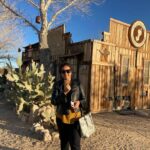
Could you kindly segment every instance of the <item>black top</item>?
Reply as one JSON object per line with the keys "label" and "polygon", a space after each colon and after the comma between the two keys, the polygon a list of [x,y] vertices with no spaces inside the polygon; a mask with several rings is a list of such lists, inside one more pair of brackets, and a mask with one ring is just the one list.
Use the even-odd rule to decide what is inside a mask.
{"label": "black top", "polygon": [[64,94],[63,80],[60,80],[58,81],[54,84],[52,96],[52,100],[51,101],[53,105],[57,106],[57,112],[60,114],[68,114],[69,112],[69,110],[71,106],[71,101],[78,100],[80,101],[80,108],[82,109],[86,109],[87,103],[86,105],[86,100],[84,91],[82,86],[78,80],[72,80],[71,85],[71,89],[67,95]]}

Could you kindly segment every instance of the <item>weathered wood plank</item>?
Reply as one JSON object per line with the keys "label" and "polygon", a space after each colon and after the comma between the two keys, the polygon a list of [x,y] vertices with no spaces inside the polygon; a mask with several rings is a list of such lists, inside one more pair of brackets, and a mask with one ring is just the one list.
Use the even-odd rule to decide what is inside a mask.
{"label": "weathered wood plank", "polygon": [[95,91],[94,81],[95,67],[95,65],[92,65],[91,68],[91,79],[90,83],[91,81],[90,88],[91,88],[90,91],[90,108],[93,112],[94,110],[94,103],[95,97],[95,93],[94,89]]}
{"label": "weathered wood plank", "polygon": [[98,102],[99,110],[103,109],[101,107],[102,91],[102,66],[99,65],[99,93],[98,97],[99,95]]}
{"label": "weathered wood plank", "polygon": [[94,107],[96,110],[97,112],[99,109],[98,103],[99,99],[99,65],[95,65],[95,76],[94,74],[95,78],[95,107]]}

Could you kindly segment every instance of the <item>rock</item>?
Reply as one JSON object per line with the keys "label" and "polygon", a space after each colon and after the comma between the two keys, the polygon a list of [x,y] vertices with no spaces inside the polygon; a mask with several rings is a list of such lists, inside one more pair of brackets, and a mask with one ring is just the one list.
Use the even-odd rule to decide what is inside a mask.
{"label": "rock", "polygon": [[56,124],[56,117],[54,116],[52,116],[48,119],[50,120],[45,120],[49,122],[49,126],[55,128]]}
{"label": "rock", "polygon": [[47,107],[48,109],[52,109],[52,106],[48,105]]}
{"label": "rock", "polygon": [[52,140],[52,136],[50,134],[48,129],[45,129],[41,131],[42,139],[44,141],[51,141]]}
{"label": "rock", "polygon": [[36,133],[37,138],[44,141],[51,141],[52,140],[52,136],[50,134],[48,129],[44,129],[44,127],[39,124],[41,123],[37,123],[33,124],[33,126],[30,130]]}
{"label": "rock", "polygon": [[49,117],[50,119],[51,109],[50,108],[46,108],[43,112],[42,110],[41,116],[45,118]]}
{"label": "rock", "polygon": [[35,126],[35,130],[34,128],[35,132],[40,132],[45,129],[44,128],[43,126],[37,126],[36,128]]}
{"label": "rock", "polygon": [[39,111],[42,112],[46,110],[46,106],[44,106],[40,108]]}
{"label": "rock", "polygon": [[39,123],[34,123],[33,126],[33,130],[36,132],[38,132],[44,129],[44,127]]}
{"label": "rock", "polygon": [[55,140],[59,139],[59,133],[57,132],[53,132],[52,135],[52,139]]}
{"label": "rock", "polygon": [[33,126],[36,127],[41,126],[41,124],[39,123],[34,123]]}
{"label": "rock", "polygon": [[49,133],[49,130],[47,129],[42,130],[43,133]]}
{"label": "rock", "polygon": [[36,105],[33,104],[31,108],[31,112],[34,114],[39,108],[39,107],[40,106]]}

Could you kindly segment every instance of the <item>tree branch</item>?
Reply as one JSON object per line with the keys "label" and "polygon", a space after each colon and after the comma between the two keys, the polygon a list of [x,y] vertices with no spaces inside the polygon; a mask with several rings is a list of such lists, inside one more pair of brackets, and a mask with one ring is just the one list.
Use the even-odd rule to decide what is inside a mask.
{"label": "tree branch", "polygon": [[28,0],[28,4],[29,3],[39,10],[40,8],[38,4],[37,4],[32,0]]}
{"label": "tree branch", "polygon": [[30,26],[38,33],[39,33],[39,30],[28,20],[23,16],[21,15],[10,7],[2,0],[0,0],[0,3],[12,13],[16,16],[22,19],[23,21],[24,19],[24,22],[28,24]]}
{"label": "tree branch", "polygon": [[52,4],[53,0],[47,0],[47,2],[45,6],[45,10],[48,10],[49,6]]}
{"label": "tree branch", "polygon": [[2,55],[1,54],[0,59],[6,59],[11,58],[15,58],[15,57],[8,54],[9,55]]}
{"label": "tree branch", "polygon": [[88,16],[90,15],[88,14],[89,12],[84,10],[77,6],[76,5],[76,9],[82,13]]}
{"label": "tree branch", "polygon": [[53,15],[50,22],[48,24],[48,29],[56,19],[58,15],[65,11],[65,10],[69,8],[75,4],[75,2],[79,1],[77,0],[73,0],[73,1],[69,3],[69,4],[62,8]]}

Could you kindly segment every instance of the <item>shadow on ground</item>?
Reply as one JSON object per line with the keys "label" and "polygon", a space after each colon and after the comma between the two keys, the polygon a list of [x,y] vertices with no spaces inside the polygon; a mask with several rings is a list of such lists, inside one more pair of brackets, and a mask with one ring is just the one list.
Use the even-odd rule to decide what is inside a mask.
{"label": "shadow on ground", "polygon": [[12,108],[12,107],[6,105],[9,105],[4,102],[5,101],[0,101],[0,128],[3,129],[8,130],[8,132],[10,132],[14,134],[28,137],[32,138],[37,139],[36,135],[30,131],[30,127],[32,126],[26,123],[21,121],[16,115]]}
{"label": "shadow on ground", "polygon": [[19,150],[17,149],[11,148],[3,146],[0,146],[0,150]]}

